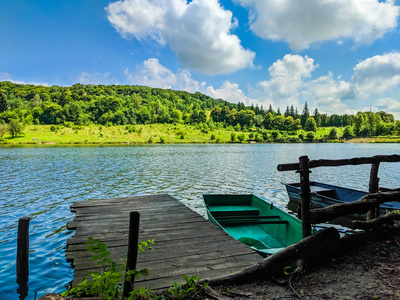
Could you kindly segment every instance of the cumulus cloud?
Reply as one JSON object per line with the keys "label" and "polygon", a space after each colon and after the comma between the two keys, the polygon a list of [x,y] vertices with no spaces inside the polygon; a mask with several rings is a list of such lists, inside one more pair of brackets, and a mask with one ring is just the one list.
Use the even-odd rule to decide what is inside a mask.
{"label": "cumulus cloud", "polygon": [[311,72],[319,66],[315,64],[313,59],[306,56],[287,54],[281,59],[279,59],[268,68],[270,79],[268,80],[259,82],[257,85],[263,89],[265,97],[269,102],[273,102],[275,106],[298,105],[299,92],[304,88],[304,79],[311,77]]}
{"label": "cumulus cloud", "polygon": [[400,118],[400,101],[398,101],[392,98],[380,98],[382,99],[378,99],[375,104],[377,107],[376,106],[376,111],[385,111],[393,114],[396,119],[399,120]]}
{"label": "cumulus cloud", "polygon": [[322,76],[316,79],[311,81],[306,84],[306,89],[303,93],[303,97],[309,99],[313,99],[313,106],[318,108],[320,112],[321,111],[330,114],[355,114],[357,110],[350,109],[344,101],[347,100],[352,100],[353,98],[351,83],[338,79],[334,78],[331,72],[326,76]]}
{"label": "cumulus cloud", "polygon": [[356,65],[354,69],[354,75],[352,78],[355,93],[360,99],[365,98],[373,94],[383,93],[388,90],[400,85],[400,52],[393,52],[387,54],[374,56],[363,61]]}
{"label": "cumulus cloud", "polygon": [[177,77],[172,71],[168,69],[164,66],[160,64],[158,59],[152,58],[143,62],[140,70],[136,73],[132,73],[126,68],[125,73],[129,82],[136,85],[142,85],[154,87],[167,89],[171,89],[175,85],[177,81]]}
{"label": "cumulus cloud", "polygon": [[187,69],[193,69],[209,75],[228,73],[252,66],[255,53],[242,47],[241,42],[238,37],[230,33],[237,25],[237,20],[232,18],[232,12],[223,9],[217,0],[194,0],[189,3],[185,0],[124,0],[111,3],[106,9],[109,21],[124,38],[134,37],[140,41],[150,38],[162,45],[168,45],[172,51],[176,52],[179,59]]}
{"label": "cumulus cloud", "polygon": [[397,19],[399,15],[399,6],[394,5],[394,0],[389,0],[384,2],[376,0],[308,0],[304,1],[294,0],[235,0],[241,5],[250,9],[250,20],[252,32],[263,38],[278,41],[286,41],[293,50],[297,51],[308,48],[310,44],[327,40],[348,38],[354,40],[356,45],[369,44],[381,37],[387,32],[397,27]]}
{"label": "cumulus cloud", "polygon": [[257,99],[253,99],[245,95],[245,93],[240,89],[238,84],[237,83],[233,83],[229,81],[225,81],[222,86],[216,89],[215,90],[213,86],[206,87],[208,88],[203,92],[206,94],[216,99],[221,99],[234,103],[242,102],[246,105],[256,104],[259,102]]}

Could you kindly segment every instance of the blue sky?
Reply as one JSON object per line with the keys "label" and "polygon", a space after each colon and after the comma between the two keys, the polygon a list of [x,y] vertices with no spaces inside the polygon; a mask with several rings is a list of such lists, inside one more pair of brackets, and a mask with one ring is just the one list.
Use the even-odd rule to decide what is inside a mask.
{"label": "blue sky", "polygon": [[311,108],[330,114],[355,113],[360,110],[385,111],[392,113],[400,120],[400,0],[219,0],[132,0],[114,1],[92,0],[2,0],[0,14],[1,41],[0,46],[0,81],[8,80],[19,83],[68,86],[79,82],[85,84],[134,84],[202,93],[236,103],[240,101],[246,104],[271,105],[284,111],[287,105],[293,105],[301,111],[306,100]]}

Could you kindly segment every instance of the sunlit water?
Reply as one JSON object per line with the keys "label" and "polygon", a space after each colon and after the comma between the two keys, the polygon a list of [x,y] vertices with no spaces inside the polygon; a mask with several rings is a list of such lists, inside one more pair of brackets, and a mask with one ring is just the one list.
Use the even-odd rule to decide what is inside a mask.
{"label": "sunlit water", "polygon": [[[291,182],[298,181],[298,174],[292,172],[278,172],[276,166],[281,163],[290,163],[297,162],[300,155],[307,155],[312,159],[333,159],[390,154],[399,154],[400,145],[396,144],[250,144],[248,145],[162,145],[119,147],[15,148],[0,148],[0,299],[18,299],[16,276],[16,240],[18,219],[23,216],[31,216],[30,233],[30,270],[28,299],[33,299],[36,291],[37,297],[50,292],[62,292],[73,277],[73,272],[65,258],[65,250],[66,240],[74,233],[66,230],[66,223],[72,220],[74,216],[69,209],[72,202],[93,199],[167,193],[177,198],[192,209],[205,216],[205,212],[202,201],[202,193],[253,193],[264,197],[283,208],[287,205],[287,199],[282,182]],[[313,169],[310,179],[366,190],[368,186],[370,165]],[[400,180],[400,163],[382,163],[379,172],[381,186],[391,188],[398,187]]]}

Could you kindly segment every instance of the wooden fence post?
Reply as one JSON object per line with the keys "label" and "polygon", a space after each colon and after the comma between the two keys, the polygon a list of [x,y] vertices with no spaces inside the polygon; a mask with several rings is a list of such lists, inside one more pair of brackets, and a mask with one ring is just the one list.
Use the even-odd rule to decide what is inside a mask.
{"label": "wooden fence post", "polygon": [[311,172],[309,169],[309,161],[308,156],[301,156],[299,159],[299,170],[297,171],[300,175],[300,185],[301,207],[301,211],[302,229],[303,239],[311,235],[311,226],[309,214],[310,209],[311,205],[310,192],[310,188],[309,175]]}
{"label": "wooden fence post", "polygon": [[[377,193],[379,190],[379,181],[378,174],[380,162],[379,161],[375,161],[375,162],[371,164],[370,180],[369,185],[369,193]],[[367,220],[370,220],[379,217],[380,211],[379,203],[375,208],[370,210],[367,214]]]}
{"label": "wooden fence post", "polygon": [[[130,212],[129,234],[127,258],[126,271],[132,270],[136,269],[137,258],[138,254],[139,232],[140,213],[136,211],[134,212]],[[125,279],[123,295],[124,299],[128,297],[130,292],[133,290],[135,277],[133,275],[129,281]]]}
{"label": "wooden fence post", "polygon": [[29,277],[29,229],[30,217],[23,217],[19,219],[17,239],[17,261],[16,265],[17,271],[17,277]]}

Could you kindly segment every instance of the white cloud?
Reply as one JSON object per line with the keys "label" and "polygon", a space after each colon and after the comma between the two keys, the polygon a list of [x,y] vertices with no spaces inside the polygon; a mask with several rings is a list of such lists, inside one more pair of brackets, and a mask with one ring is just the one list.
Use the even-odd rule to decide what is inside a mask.
{"label": "white cloud", "polygon": [[128,69],[124,70],[128,80],[131,84],[148,86],[161,88],[170,89],[176,84],[177,80],[177,76],[170,70],[165,67],[159,63],[158,59],[152,58],[143,62],[142,67],[137,73],[130,73]]}
{"label": "white cloud", "polygon": [[377,106],[376,111],[385,111],[393,114],[396,120],[400,120],[400,101],[398,101],[392,98],[381,98],[380,100],[379,98],[375,104]]}
{"label": "white cloud", "polygon": [[303,97],[307,99],[312,99],[313,107],[317,107],[320,112],[324,112],[330,114],[355,114],[357,111],[348,107],[343,101],[352,98],[351,87],[351,83],[338,79],[333,78],[333,74],[330,73],[326,76],[322,76],[306,84],[306,89],[303,93]]}
{"label": "white cloud", "polygon": [[363,61],[356,65],[354,69],[354,75],[352,78],[355,94],[362,99],[374,94],[380,94],[385,92],[400,85],[400,52],[394,52],[386,54],[374,56]]}
{"label": "white cloud", "polygon": [[225,81],[222,86],[216,89],[215,90],[213,86],[206,87],[208,88],[203,92],[206,94],[216,99],[222,99],[229,102],[236,103],[241,102],[245,104],[245,105],[249,105],[258,103],[259,102],[255,99],[250,98],[246,96],[244,92],[240,89],[238,84],[237,83],[233,83],[229,81]]}
{"label": "white cloud", "polygon": [[278,41],[287,41],[292,49],[297,51],[308,48],[310,44],[327,40],[348,38],[353,39],[356,45],[369,44],[381,37],[388,31],[397,27],[397,19],[399,15],[399,6],[394,5],[393,0],[383,2],[376,0],[308,0],[304,1],[294,0],[236,0],[239,4],[250,9],[250,21],[253,32],[263,38]]}
{"label": "white cloud", "polygon": [[116,78],[111,78],[110,76],[110,72],[103,73],[99,73],[95,72],[96,73],[91,73],[81,72],[81,73],[78,77],[78,82],[84,84],[102,84],[106,85],[113,84],[118,84],[118,82]]}
{"label": "white cloud", "polygon": [[237,19],[232,20],[232,13],[222,8],[217,0],[194,0],[188,3],[184,0],[125,0],[111,3],[106,9],[109,21],[125,39],[132,36],[141,41],[149,37],[162,45],[168,44],[171,50],[175,52],[186,69],[193,69],[209,75],[228,73],[252,66],[255,53],[242,47],[241,42],[236,35],[231,34],[231,30],[237,26]]}
{"label": "white cloud", "polygon": [[298,55],[286,54],[283,59],[279,59],[275,62],[272,65],[268,70],[269,71],[270,79],[266,81],[259,82],[258,86],[262,88],[264,93],[266,102],[273,102],[277,108],[289,105],[297,106],[300,91],[303,89],[304,83],[304,79],[311,77],[311,72],[319,66],[314,64],[314,60],[306,56],[304,57]]}
{"label": "white cloud", "polygon": [[40,86],[38,85],[45,86],[49,86],[49,84],[45,82],[41,82],[31,81],[27,82],[19,80],[14,80],[12,75],[6,72],[0,72],[0,82],[3,81],[9,81],[16,84],[24,84],[22,85],[28,84],[35,85]]}

